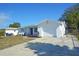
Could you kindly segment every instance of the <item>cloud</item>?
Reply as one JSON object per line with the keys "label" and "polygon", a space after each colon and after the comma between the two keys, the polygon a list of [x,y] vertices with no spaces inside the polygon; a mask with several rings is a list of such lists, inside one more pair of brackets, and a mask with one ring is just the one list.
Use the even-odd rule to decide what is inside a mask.
{"label": "cloud", "polygon": [[10,18],[9,15],[8,15],[5,13],[0,13],[0,23],[2,23],[6,21]]}

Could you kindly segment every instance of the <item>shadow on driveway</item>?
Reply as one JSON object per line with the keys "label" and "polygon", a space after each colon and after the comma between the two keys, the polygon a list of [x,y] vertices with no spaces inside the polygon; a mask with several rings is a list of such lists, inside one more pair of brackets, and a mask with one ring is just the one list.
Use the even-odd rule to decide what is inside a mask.
{"label": "shadow on driveway", "polygon": [[61,47],[57,45],[54,45],[46,43],[42,43],[36,42],[38,43],[29,43],[27,44],[29,45],[24,48],[29,48],[36,51],[33,52],[39,56],[78,56],[79,54],[79,48],[77,47],[71,50],[66,46]]}

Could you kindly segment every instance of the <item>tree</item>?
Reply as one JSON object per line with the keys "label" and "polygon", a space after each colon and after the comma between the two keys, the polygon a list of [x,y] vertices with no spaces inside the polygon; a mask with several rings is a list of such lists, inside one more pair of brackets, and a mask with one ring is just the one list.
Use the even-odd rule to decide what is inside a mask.
{"label": "tree", "polygon": [[61,21],[65,21],[67,26],[68,30],[71,29],[70,31],[72,32],[75,31],[77,32],[79,29],[79,4],[76,4],[72,6],[65,10],[64,15],[63,13],[62,18],[61,16],[59,20]]}
{"label": "tree", "polygon": [[16,22],[14,22],[14,23],[9,25],[9,27],[13,28],[17,28],[21,27],[20,23]]}

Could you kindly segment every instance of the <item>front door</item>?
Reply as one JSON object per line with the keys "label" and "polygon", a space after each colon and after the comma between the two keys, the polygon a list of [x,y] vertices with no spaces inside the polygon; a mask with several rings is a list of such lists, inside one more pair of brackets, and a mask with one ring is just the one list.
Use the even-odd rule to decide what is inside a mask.
{"label": "front door", "polygon": [[33,28],[30,28],[30,34],[33,35]]}

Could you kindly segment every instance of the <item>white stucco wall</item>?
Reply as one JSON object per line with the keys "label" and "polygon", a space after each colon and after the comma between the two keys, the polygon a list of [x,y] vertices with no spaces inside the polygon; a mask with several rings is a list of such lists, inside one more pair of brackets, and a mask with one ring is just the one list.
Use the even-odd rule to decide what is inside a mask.
{"label": "white stucco wall", "polygon": [[43,33],[43,28],[42,27],[38,27],[39,36],[43,37],[44,36]]}
{"label": "white stucco wall", "polygon": [[52,36],[56,37],[56,29],[58,25],[58,23],[52,23],[51,21],[49,22],[50,21],[39,24],[38,28],[39,36],[44,37],[44,36],[47,37],[47,36],[52,37]]}
{"label": "white stucco wall", "polygon": [[57,38],[64,37],[65,33],[65,24],[64,23],[60,23],[62,24],[58,26],[56,30],[56,34]]}
{"label": "white stucco wall", "polygon": [[[46,22],[40,23],[38,26],[38,28],[39,36],[43,37],[47,37],[47,36],[51,37],[55,37],[60,38],[58,37],[63,37],[65,33],[65,27],[63,22],[59,22],[61,23],[57,22],[48,21]],[[60,24],[61,24],[61,25],[60,26]]]}

